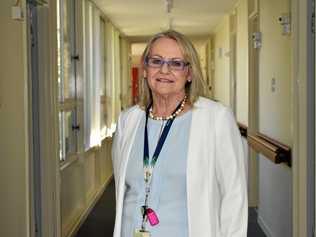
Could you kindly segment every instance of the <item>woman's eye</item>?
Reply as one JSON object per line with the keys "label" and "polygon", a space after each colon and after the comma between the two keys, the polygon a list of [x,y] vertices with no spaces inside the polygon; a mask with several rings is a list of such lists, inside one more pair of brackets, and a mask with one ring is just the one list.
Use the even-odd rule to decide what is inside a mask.
{"label": "woman's eye", "polygon": [[162,60],[160,59],[153,59],[152,58],[151,63],[157,65],[161,65]]}
{"label": "woman's eye", "polygon": [[176,67],[182,67],[183,63],[182,61],[172,61],[170,62],[171,66]]}

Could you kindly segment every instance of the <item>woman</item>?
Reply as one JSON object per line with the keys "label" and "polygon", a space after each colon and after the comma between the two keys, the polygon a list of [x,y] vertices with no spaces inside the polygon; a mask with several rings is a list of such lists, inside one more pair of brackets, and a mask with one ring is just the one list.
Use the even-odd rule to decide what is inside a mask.
{"label": "woman", "polygon": [[240,135],[233,117],[229,109],[204,97],[204,85],[198,57],[193,45],[180,33],[173,31],[167,31],[155,35],[149,42],[142,56],[143,72],[143,78],[139,104],[122,113],[119,119],[113,145],[113,159],[114,175],[116,186],[116,219],[114,237],[172,237],[245,237],[247,230],[247,196],[245,164]]}

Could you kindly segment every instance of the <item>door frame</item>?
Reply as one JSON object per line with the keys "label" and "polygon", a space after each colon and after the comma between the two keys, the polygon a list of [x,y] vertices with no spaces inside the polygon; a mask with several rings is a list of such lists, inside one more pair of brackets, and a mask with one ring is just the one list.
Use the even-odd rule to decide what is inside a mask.
{"label": "door frame", "polygon": [[315,125],[315,109],[314,105],[315,99],[315,78],[314,65],[315,67],[314,52],[315,42],[313,41],[312,24],[312,13],[314,9],[312,6],[312,0],[293,0],[292,4],[293,34],[293,67],[292,71],[293,99],[293,136],[294,140],[293,147],[293,236],[314,236],[315,210],[315,169],[314,165],[315,159],[315,129],[313,129]]}
{"label": "door frame", "polygon": [[60,188],[61,177],[60,176],[59,148],[58,135],[58,89],[57,78],[58,80],[57,47],[57,0],[50,0],[46,9],[47,23],[46,21],[47,34],[43,35],[42,41],[47,42],[46,52],[47,54],[45,63],[46,67],[48,80],[46,80],[42,88],[42,97],[43,101],[42,105],[43,113],[43,119],[45,122],[41,127],[46,131],[50,131],[45,134],[45,143],[44,152],[46,156],[44,170],[49,171],[46,175],[46,179],[44,185],[47,185],[47,195],[44,200],[47,204],[47,218],[42,222],[46,229],[43,228],[44,237],[61,237],[61,211]]}
{"label": "door frame", "polygon": [[[248,36],[249,42],[249,51],[248,55],[249,59],[249,89],[248,112],[249,110],[248,119],[248,134],[255,133],[258,131],[258,126],[259,102],[259,93],[258,95],[259,87],[259,53],[260,49],[258,48],[255,49],[252,37],[252,33],[259,32],[260,28],[259,15],[258,8],[253,12],[249,12],[249,16],[248,20],[249,30]],[[249,190],[249,207],[258,207],[258,201],[259,197],[258,190],[258,153],[249,146],[249,156],[248,160],[249,164],[248,184]]]}
{"label": "door frame", "polygon": [[[37,26],[34,32],[37,38],[36,47],[37,60],[33,62],[34,70],[36,71],[37,77],[42,79],[34,82],[32,76],[34,76],[32,72],[32,57],[30,47],[28,51],[29,72],[28,77],[31,89],[33,83],[37,83],[37,94],[34,99],[37,99],[35,107],[32,100],[33,92],[30,91],[29,99],[30,111],[29,116],[30,122],[35,115],[37,118],[38,129],[34,130],[35,124],[30,124],[31,136],[36,135],[38,140],[34,140],[30,136],[30,157],[37,155],[36,159],[32,158],[29,166],[31,176],[30,183],[32,187],[30,205],[31,211],[30,232],[30,236],[61,237],[60,198],[60,186],[58,144],[58,130],[57,81],[58,74],[57,67],[57,4],[56,0],[50,0],[48,4],[44,1],[28,0],[25,3],[34,5],[36,13]],[[33,204],[36,200],[41,202],[37,205]],[[27,43],[31,45],[30,36]],[[37,153],[35,154],[33,147],[36,147]],[[28,17],[26,21],[31,21]],[[35,225],[41,225],[36,228]],[[36,196],[38,198],[33,200]]]}

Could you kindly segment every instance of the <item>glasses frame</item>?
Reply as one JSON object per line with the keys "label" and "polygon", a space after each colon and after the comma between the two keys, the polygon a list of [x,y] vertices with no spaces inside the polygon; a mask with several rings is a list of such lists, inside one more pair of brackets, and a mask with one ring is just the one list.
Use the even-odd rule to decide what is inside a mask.
{"label": "glasses frame", "polygon": [[[183,60],[177,59],[171,58],[173,59],[166,59],[159,57],[147,57],[145,61],[145,63],[148,67],[155,68],[162,68],[164,64],[166,64],[169,70],[174,71],[183,71],[185,68],[186,67],[190,65],[190,63]],[[156,66],[157,65],[150,65],[149,62],[150,59],[156,59],[161,60],[161,64]],[[171,65],[171,62],[175,62],[174,61],[183,63],[182,67],[181,69],[175,68]]]}

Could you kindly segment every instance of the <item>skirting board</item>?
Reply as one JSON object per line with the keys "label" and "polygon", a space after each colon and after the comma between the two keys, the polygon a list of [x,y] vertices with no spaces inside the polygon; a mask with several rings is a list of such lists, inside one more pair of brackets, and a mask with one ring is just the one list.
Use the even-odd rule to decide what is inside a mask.
{"label": "skirting board", "polygon": [[113,173],[107,180],[104,184],[99,190],[92,200],[90,204],[82,214],[67,236],[68,237],[74,237],[77,233],[82,224],[84,223],[91,211],[97,202],[101,197],[104,191],[113,178]]}
{"label": "skirting board", "polygon": [[259,214],[258,212],[258,223],[264,233],[265,233],[266,237],[273,237],[272,233],[270,229],[265,223],[263,219]]}

